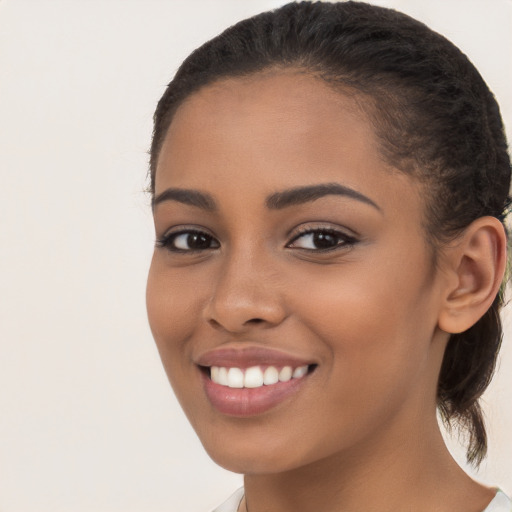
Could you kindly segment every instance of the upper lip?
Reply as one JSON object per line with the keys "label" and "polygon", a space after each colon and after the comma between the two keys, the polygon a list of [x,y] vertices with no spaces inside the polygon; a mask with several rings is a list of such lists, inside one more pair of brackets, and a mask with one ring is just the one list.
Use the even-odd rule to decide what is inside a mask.
{"label": "upper lip", "polygon": [[278,350],[261,347],[231,348],[219,348],[208,351],[200,355],[195,359],[195,363],[200,366],[209,367],[213,366],[224,367],[235,367],[243,369],[255,366],[285,366],[298,367],[306,365],[314,364],[311,360],[307,360]]}

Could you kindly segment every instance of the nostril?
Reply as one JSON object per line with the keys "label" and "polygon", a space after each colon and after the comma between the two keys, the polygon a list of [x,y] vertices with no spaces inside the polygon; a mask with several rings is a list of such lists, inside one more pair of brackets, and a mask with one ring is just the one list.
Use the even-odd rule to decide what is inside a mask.
{"label": "nostril", "polygon": [[255,319],[251,319],[245,322],[247,324],[259,324],[264,322],[264,320],[260,318],[253,318]]}
{"label": "nostril", "polygon": [[220,328],[222,327],[221,324],[214,319],[209,319],[208,321],[212,327],[213,326],[215,328]]}

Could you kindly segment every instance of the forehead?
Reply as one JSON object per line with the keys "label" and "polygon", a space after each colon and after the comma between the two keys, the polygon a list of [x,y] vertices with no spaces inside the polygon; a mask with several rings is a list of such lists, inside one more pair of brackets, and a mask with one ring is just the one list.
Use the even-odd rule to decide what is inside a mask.
{"label": "forehead", "polygon": [[302,129],[306,129],[320,122],[324,123],[328,122],[342,111],[355,117],[366,117],[362,108],[360,108],[362,98],[353,90],[346,88],[335,89],[323,80],[305,71],[297,69],[271,69],[246,76],[222,79],[209,85],[190,95],[177,110],[172,124],[180,123],[193,116],[204,116],[204,122],[221,118],[226,119],[235,112],[241,122],[246,122],[248,118],[254,121],[259,120],[268,126],[272,122],[286,123],[287,128],[298,128],[294,124],[299,120],[303,121]]}
{"label": "forehead", "polygon": [[226,79],[207,86],[190,96],[177,110],[164,141],[157,166],[155,185],[156,194],[169,187],[194,188],[224,194],[230,190],[253,198],[259,189],[262,197],[278,190],[321,182],[339,182],[371,197],[375,194],[398,198],[404,193],[403,187],[414,187],[412,180],[386,163],[380,155],[379,142],[366,111],[370,108],[356,92],[336,90],[320,79],[298,70],[273,70],[246,77]]}

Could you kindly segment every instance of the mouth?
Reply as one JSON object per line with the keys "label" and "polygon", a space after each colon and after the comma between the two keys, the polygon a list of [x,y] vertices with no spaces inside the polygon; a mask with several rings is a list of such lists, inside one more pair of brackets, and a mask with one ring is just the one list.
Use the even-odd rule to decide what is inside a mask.
{"label": "mouth", "polygon": [[317,364],[284,365],[258,364],[245,367],[235,366],[200,366],[203,382],[204,391],[209,402],[216,410],[224,415],[245,418],[258,416],[274,409],[291,400],[300,393],[317,367]]}

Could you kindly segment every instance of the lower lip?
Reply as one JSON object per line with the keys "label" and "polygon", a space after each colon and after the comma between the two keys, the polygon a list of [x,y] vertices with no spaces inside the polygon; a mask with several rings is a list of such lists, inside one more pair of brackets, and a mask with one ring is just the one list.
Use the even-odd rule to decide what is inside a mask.
{"label": "lower lip", "polygon": [[214,383],[208,376],[202,373],[205,392],[211,404],[220,412],[227,415],[241,417],[248,417],[262,414],[271,409],[277,406],[296,393],[297,393],[307,378],[308,374],[300,378],[293,378],[286,382],[281,382],[271,385],[254,388],[231,388]]}

